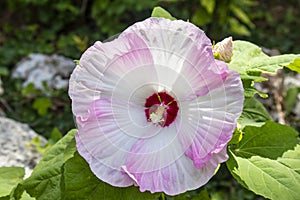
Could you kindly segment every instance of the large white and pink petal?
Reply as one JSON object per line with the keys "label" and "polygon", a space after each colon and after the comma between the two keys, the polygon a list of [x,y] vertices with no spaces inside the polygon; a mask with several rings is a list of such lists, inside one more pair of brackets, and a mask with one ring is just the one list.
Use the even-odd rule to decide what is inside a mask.
{"label": "large white and pink petal", "polygon": [[155,171],[159,169],[163,168],[169,165],[178,159],[184,154],[184,150],[180,144],[177,135],[176,129],[174,125],[166,127],[155,126],[158,131],[154,134],[150,135],[149,133],[135,142],[127,156],[125,164],[127,170],[136,172],[137,173],[143,173]]}
{"label": "large white and pink petal", "polygon": [[173,21],[161,18],[150,18],[142,22],[139,22],[131,26],[122,33],[120,37],[126,36],[126,34],[133,32],[143,39],[151,52],[153,58],[154,66],[156,69],[159,82],[165,90],[170,91],[176,94],[178,100],[188,100],[207,93],[208,91],[221,85],[228,69],[221,69],[216,63],[213,56],[211,42],[206,36],[204,32],[191,23],[186,22],[179,20]]}
{"label": "large white and pink petal", "polygon": [[[88,115],[88,106],[95,100],[104,97],[109,97],[113,96],[113,92],[115,91],[117,83],[124,79],[123,75],[143,65],[145,72],[138,72],[134,75],[144,75],[142,76],[136,76],[136,79],[132,79],[137,82],[137,77],[146,78],[149,73],[153,74],[152,78],[150,82],[154,82],[157,80],[154,69],[144,66],[153,66],[153,60],[150,52],[143,40],[133,33],[129,33],[122,37],[107,43],[97,42],[84,53],[80,59],[79,63],[74,70],[69,81],[69,95],[72,100],[72,110],[75,116],[79,116],[85,119]],[[139,87],[138,83],[136,83],[135,87]],[[125,90],[123,93],[128,94]],[[127,81],[133,81],[131,79]]]}
{"label": "large white and pink petal", "polygon": [[187,157],[183,155],[175,161],[169,165],[163,168],[158,169],[154,171],[139,173],[131,170],[127,166],[123,166],[124,172],[128,174],[136,183],[139,187],[142,192],[149,191],[153,193],[158,192],[163,192],[169,195],[176,195],[187,191],[196,189],[202,186],[208,182],[217,170],[219,164],[227,160],[226,148],[225,146],[218,154],[214,154],[205,164],[201,169],[195,168],[192,160]]}
{"label": "large white and pink petal", "polygon": [[210,91],[206,95],[198,97],[198,98],[192,101],[181,103],[181,111],[179,115],[182,121],[181,126],[182,131],[179,131],[179,136],[181,143],[184,147],[188,147],[186,151],[186,155],[193,160],[196,167],[200,168],[216,153],[220,152],[225,147],[232,136],[232,134],[236,126],[238,118],[241,114],[243,106],[243,89],[241,81],[237,72],[233,71],[229,71],[223,86]]}
{"label": "large white and pink petal", "polygon": [[[115,186],[127,186],[133,184],[132,180],[128,179],[127,175],[122,172],[121,167],[126,163],[126,159],[131,152],[132,146],[140,139],[144,137],[146,138],[158,134],[158,127],[150,126],[146,122],[145,118],[139,123],[132,123],[130,119],[130,115],[133,115],[137,117],[143,112],[143,108],[135,106],[127,105],[127,103],[120,100],[115,100],[107,98],[103,98],[96,100],[89,106],[87,119],[83,120],[79,117],[77,118],[78,132],[76,136],[77,148],[79,152],[88,162],[94,174],[102,180]],[[129,108],[131,112],[127,112]]]}

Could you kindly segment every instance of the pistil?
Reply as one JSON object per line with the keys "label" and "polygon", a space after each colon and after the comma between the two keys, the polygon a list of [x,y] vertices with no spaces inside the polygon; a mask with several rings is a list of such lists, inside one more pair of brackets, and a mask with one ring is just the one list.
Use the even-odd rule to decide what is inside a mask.
{"label": "pistil", "polygon": [[166,109],[164,105],[159,105],[161,106],[158,106],[154,112],[150,113],[150,116],[149,117],[152,123],[157,124],[163,123],[165,120],[165,115]]}

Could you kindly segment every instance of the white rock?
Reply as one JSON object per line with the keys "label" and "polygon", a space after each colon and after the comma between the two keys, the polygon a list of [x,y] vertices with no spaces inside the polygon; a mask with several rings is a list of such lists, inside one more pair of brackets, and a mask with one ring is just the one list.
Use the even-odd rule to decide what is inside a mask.
{"label": "white rock", "polygon": [[31,173],[34,167],[40,159],[41,155],[34,149],[29,147],[28,145],[35,137],[39,137],[42,145],[45,145],[47,141],[36,133],[31,129],[30,129],[28,125],[20,123],[8,118],[0,117],[0,147],[1,145],[0,152],[0,167],[5,166],[17,166],[25,168],[25,177],[28,177]]}
{"label": "white rock", "polygon": [[295,74],[297,75],[289,75],[285,76],[284,83],[284,84],[287,88],[300,87],[300,74]]}
{"label": "white rock", "polygon": [[294,112],[296,115],[297,119],[300,119],[300,92],[297,96],[297,100],[298,100],[295,106]]}
{"label": "white rock", "polygon": [[56,54],[52,55],[46,55],[37,53],[33,53],[16,64],[15,70],[13,71],[12,76],[14,78],[20,78],[24,79],[23,85],[24,87],[31,83],[35,84],[35,88],[44,89],[43,82],[45,82],[49,88],[58,89],[62,89],[67,88],[68,84],[69,76],[75,67],[75,63],[70,59]]}

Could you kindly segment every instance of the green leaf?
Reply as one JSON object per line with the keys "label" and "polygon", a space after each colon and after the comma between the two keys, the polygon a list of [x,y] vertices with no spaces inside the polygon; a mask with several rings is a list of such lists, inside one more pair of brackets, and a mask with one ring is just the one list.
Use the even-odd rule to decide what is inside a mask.
{"label": "green leaf", "polygon": [[255,76],[241,75],[242,83],[243,83],[244,93],[245,98],[251,98],[256,94],[263,98],[267,98],[268,96],[268,95],[257,90],[254,86],[254,78],[257,82],[258,80],[263,81],[268,80],[266,79],[260,79],[263,77],[259,77],[261,73],[259,73],[259,76]]}
{"label": "green leaf", "polygon": [[159,7],[155,7],[152,12],[151,17],[159,17],[168,19],[172,20],[176,20],[177,19],[173,17],[168,11],[163,8],[158,6]]}
{"label": "green leaf", "polygon": [[151,194],[150,192],[140,192],[138,187],[133,186],[125,188],[115,187],[103,182],[94,175],[91,171],[88,165],[84,159],[77,153],[75,153],[74,157],[70,158],[64,165],[64,184],[65,182],[64,191],[64,199],[67,200],[79,199],[96,200],[100,199],[111,200],[120,200],[118,199],[127,200],[133,200],[131,199],[140,200],[152,200],[157,199],[160,195],[160,193]]}
{"label": "green leaf", "polygon": [[52,146],[49,143],[49,141],[46,145],[41,143],[41,141],[39,137],[36,137],[31,140],[31,141],[26,143],[26,146],[31,149],[38,152],[39,154],[43,155],[47,149],[48,149]]}
{"label": "green leaf", "polygon": [[[300,57],[300,55],[294,54],[288,54],[270,57],[263,53],[260,47],[256,45],[246,41],[240,41],[238,40],[233,42],[234,49],[233,51],[233,55],[229,64],[229,67],[239,72],[241,76],[246,76],[248,75],[250,79],[253,72],[257,75],[261,73],[276,73],[278,69],[280,69],[288,65],[292,62],[294,62],[295,58]],[[252,79],[255,81],[257,79]]]}
{"label": "green leaf", "polygon": [[24,168],[20,167],[0,167],[0,197],[6,197],[8,198],[12,190],[22,181],[25,174],[25,172]]}
{"label": "green leaf", "polygon": [[282,125],[271,121],[267,121],[262,127],[247,126],[243,129],[244,135],[240,143],[236,145],[231,147],[232,150],[236,156],[239,156],[244,158],[248,158],[252,156],[260,156],[268,158],[275,159],[281,156],[286,151],[294,148],[299,141],[298,138],[298,132],[292,128],[288,126]]}
{"label": "green leaf", "polygon": [[300,145],[297,145],[294,150],[290,150],[284,153],[283,156],[278,158],[277,160],[283,164],[284,164],[289,167],[293,169],[299,174],[300,174]]}
{"label": "green leaf", "polygon": [[300,58],[296,58],[294,61],[286,66],[288,68],[299,73],[300,73]]}
{"label": "green leaf", "polygon": [[212,17],[204,8],[200,7],[199,7],[192,17],[192,23],[194,23],[194,24],[199,26],[203,26],[211,22],[212,21]]}
{"label": "green leaf", "polygon": [[298,189],[300,182],[299,165],[300,167],[300,152],[298,132],[290,127],[278,124],[269,120],[262,127],[246,126],[244,129],[244,135],[240,143],[228,146],[229,159],[226,163],[229,170],[236,180],[248,189],[267,198],[274,199],[300,199],[300,190]]}
{"label": "green leaf", "polygon": [[202,6],[206,9],[209,14],[212,14],[214,10],[215,6],[215,2],[216,4],[215,0],[202,0],[201,3]]}
{"label": "green leaf", "polygon": [[251,98],[256,94],[257,94],[261,97],[263,98],[267,98],[268,96],[268,95],[259,91],[255,88],[253,87],[247,87],[249,88],[244,88],[244,96],[247,98]]}
{"label": "green leaf", "polygon": [[79,60],[73,60],[75,64],[75,65],[79,65]]}
{"label": "green leaf", "polygon": [[[63,157],[64,163],[68,160],[74,156],[74,154],[77,150],[75,137],[73,137],[69,142],[65,148],[63,153]],[[74,130],[74,133],[77,133],[77,130]]]}
{"label": "green leaf", "polygon": [[10,71],[9,73],[9,70],[5,67],[0,66],[0,75],[6,76],[9,75]]}
{"label": "green leaf", "polygon": [[35,200],[35,198],[29,197],[31,196],[27,193],[25,191],[22,195],[20,200]]}
{"label": "green leaf", "polygon": [[250,36],[251,34],[247,27],[239,22],[237,19],[233,18],[229,18],[228,21],[228,22],[230,26],[230,31],[237,34],[246,36]]}
{"label": "green leaf", "polygon": [[199,200],[197,199],[206,200],[210,200],[209,194],[207,190],[206,189],[202,189],[200,193],[191,199],[194,200]]}
{"label": "green leaf", "polygon": [[22,96],[33,96],[37,95],[41,93],[41,90],[40,89],[36,89],[33,83],[29,83],[26,87],[23,88],[21,92]]}
{"label": "green leaf", "polygon": [[54,127],[52,130],[50,138],[48,142],[52,144],[54,144],[62,138],[63,136],[62,134],[57,127]]}
{"label": "green leaf", "polygon": [[233,4],[231,4],[230,7],[232,11],[239,20],[244,23],[251,28],[254,28],[254,24],[252,23],[250,19],[244,11],[239,7]]}
{"label": "green leaf", "polygon": [[33,108],[39,112],[37,113],[41,116],[45,115],[45,113],[46,115],[48,110],[52,105],[52,103],[49,98],[45,97],[41,97],[41,98],[36,99],[33,104]]}
{"label": "green leaf", "polygon": [[54,145],[46,152],[41,160],[35,168],[31,176],[23,182],[24,188],[31,196],[35,197],[39,200],[57,199],[61,199],[61,179],[63,168],[65,161],[73,156],[75,149],[69,150],[69,144],[73,142],[74,145],[74,136],[78,130],[71,130],[59,141]]}
{"label": "green leaf", "polygon": [[257,98],[251,97],[253,98],[246,98],[244,102],[243,112],[242,113],[238,121],[242,129],[246,126],[262,126],[266,121],[271,120],[272,120],[272,118],[261,102],[256,99]]}
{"label": "green leaf", "polygon": [[[237,163],[237,167],[233,169],[233,173],[241,179],[248,189],[252,190],[254,192],[267,198],[280,200],[284,199],[293,200],[300,200],[300,192],[299,188],[300,182],[300,174],[290,167],[281,161],[265,158],[258,156],[254,156],[248,159],[236,156],[233,156]],[[299,160],[299,156],[297,159]]]}
{"label": "green leaf", "polygon": [[238,40],[233,42],[233,55],[230,62],[228,64],[229,68],[235,70],[240,74],[243,84],[245,91],[245,97],[250,97],[257,93],[263,98],[266,96],[262,93],[257,91],[253,86],[255,82],[260,82],[265,81],[268,79],[261,77],[261,73],[276,73],[278,69],[282,69],[284,66],[288,66],[292,61],[293,63],[295,59],[300,56],[299,54],[288,54],[270,57],[263,53],[260,47],[247,41],[242,41]]}
{"label": "green leaf", "polygon": [[236,180],[244,187],[248,189],[249,189],[246,184],[242,179],[243,178],[239,176],[239,174],[234,173],[234,170],[238,167],[238,163],[236,159],[236,157],[231,149],[233,145],[229,145],[228,148],[228,152],[227,150],[229,157],[230,158],[226,161],[226,165],[229,171]]}
{"label": "green leaf", "polygon": [[239,127],[240,126],[238,123],[238,126],[235,130],[233,134],[232,138],[228,144],[238,144],[241,140],[243,136],[243,133]]}
{"label": "green leaf", "polygon": [[268,98],[268,95],[264,93],[259,91],[255,88],[254,87],[250,87],[248,88],[244,88],[244,94],[246,98],[251,98],[256,94],[257,94],[262,98]]}
{"label": "green leaf", "polygon": [[287,92],[284,103],[285,105],[286,115],[289,115],[293,109],[297,102],[297,98],[299,91],[300,93],[300,88],[296,87],[292,88],[291,88],[287,90]]}
{"label": "green leaf", "polygon": [[[29,194],[24,191],[24,188],[21,181],[12,191],[9,197],[10,200],[34,200],[35,198],[30,197]],[[2,200],[1,197],[0,199]]]}

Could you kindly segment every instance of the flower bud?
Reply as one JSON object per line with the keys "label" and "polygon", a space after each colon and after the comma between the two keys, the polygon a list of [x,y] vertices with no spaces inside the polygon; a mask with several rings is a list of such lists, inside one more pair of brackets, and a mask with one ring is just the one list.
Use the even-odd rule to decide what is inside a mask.
{"label": "flower bud", "polygon": [[231,59],[233,52],[233,44],[232,37],[229,37],[222,40],[222,41],[213,46],[213,52],[216,59],[221,60],[227,62],[229,62]]}

